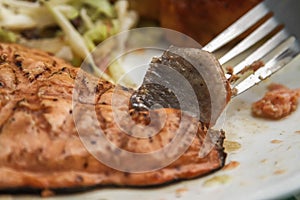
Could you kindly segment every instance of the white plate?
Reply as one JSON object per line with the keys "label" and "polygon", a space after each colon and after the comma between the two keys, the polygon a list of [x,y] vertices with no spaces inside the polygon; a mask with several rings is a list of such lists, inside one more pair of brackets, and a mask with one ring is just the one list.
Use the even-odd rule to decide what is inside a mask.
{"label": "white plate", "polygon": [[[228,170],[220,170],[210,175],[192,180],[183,181],[164,186],[145,189],[111,188],[101,188],[78,194],[53,197],[49,199],[59,199],[63,200],[70,199],[87,199],[110,200],[116,199],[131,200],[151,200],[163,200],[180,199],[184,200],[197,199],[238,199],[273,199],[295,194],[300,192],[300,125],[299,121],[300,117],[300,108],[291,115],[281,120],[275,121],[255,118],[251,116],[250,108],[251,103],[262,97],[266,90],[266,86],[272,82],[281,83],[291,88],[300,88],[300,55],[293,62],[277,73],[271,78],[241,95],[233,99],[227,107],[225,122],[223,128],[226,132],[226,140],[239,143],[241,146],[238,150],[229,152],[226,162],[237,161],[240,165],[234,169]],[[223,183],[210,181],[216,177],[223,177],[225,176],[229,179]],[[20,197],[14,197],[14,199],[39,199],[39,197],[29,196],[24,196]],[[208,183],[213,183],[208,186]]]}

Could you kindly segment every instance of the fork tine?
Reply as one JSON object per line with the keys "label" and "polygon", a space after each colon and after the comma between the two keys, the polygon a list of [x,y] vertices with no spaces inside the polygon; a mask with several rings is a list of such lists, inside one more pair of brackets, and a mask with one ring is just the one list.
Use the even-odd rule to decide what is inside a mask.
{"label": "fork tine", "polygon": [[293,59],[293,58],[299,54],[299,46],[297,42],[296,41],[295,37],[290,37],[268,54],[262,58],[262,62],[266,63],[265,66],[259,69],[253,74],[252,74],[234,86],[234,90],[235,88],[236,90],[235,96],[245,91],[256,84],[270,76],[272,74],[280,69]]}
{"label": "fork tine", "polygon": [[[260,59],[264,56],[281,43],[286,39],[288,38],[288,36],[287,32],[283,29],[277,33],[251,54],[241,62],[235,66],[234,66],[232,75],[235,75],[239,73],[244,67],[249,65],[253,63],[255,61]],[[230,78],[231,75],[227,74],[226,73],[227,78]]]}
{"label": "fork tine", "polygon": [[260,3],[243,16],[219,35],[204,47],[202,49],[211,52],[213,52],[223,46],[229,42],[233,39],[240,35],[256,23],[270,12],[268,8],[266,7],[264,3]]}
{"label": "fork tine", "polygon": [[254,31],[247,37],[238,44],[223,56],[219,59],[219,61],[222,65],[238,55],[246,50],[255,44],[266,36],[271,32],[279,25],[277,21],[273,18],[271,18],[264,23],[258,28]]}

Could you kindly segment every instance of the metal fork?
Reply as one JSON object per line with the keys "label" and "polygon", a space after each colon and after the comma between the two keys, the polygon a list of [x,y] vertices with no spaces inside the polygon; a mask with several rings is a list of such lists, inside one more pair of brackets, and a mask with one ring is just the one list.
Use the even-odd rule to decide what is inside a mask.
{"label": "metal fork", "polygon": [[234,95],[237,95],[245,91],[268,77],[283,67],[299,54],[300,50],[298,42],[296,40],[295,36],[291,36],[285,28],[275,32],[283,25],[273,16],[269,14],[273,12],[267,7],[266,2],[262,2],[252,9],[224,31],[202,49],[213,53],[222,47],[227,44],[246,31],[251,27],[264,19],[267,19],[244,39],[222,56],[218,61],[224,66],[231,60],[257,44],[260,46],[240,62],[233,66],[233,72],[230,74],[225,74],[228,79],[240,73],[245,67],[251,65],[254,61],[261,60],[265,65],[256,71],[241,78],[236,82],[232,82],[231,86],[234,91]]}

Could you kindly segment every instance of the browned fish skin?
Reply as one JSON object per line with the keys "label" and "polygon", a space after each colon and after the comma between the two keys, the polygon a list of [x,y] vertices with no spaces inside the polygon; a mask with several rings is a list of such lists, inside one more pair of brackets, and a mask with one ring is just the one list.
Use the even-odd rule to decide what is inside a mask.
{"label": "browned fish skin", "polygon": [[[74,83],[78,70],[65,62],[46,53],[13,44],[0,44],[0,189],[27,187],[43,189],[77,187],[99,185],[116,185],[143,186],[161,184],[175,180],[192,178],[206,174],[223,166],[225,157],[222,145],[225,133],[215,131],[214,136],[218,138],[218,142],[213,147],[209,154],[203,158],[197,157],[206,133],[198,122],[191,118],[191,125],[196,124],[197,133],[199,138],[195,138],[189,148],[181,157],[165,168],[145,173],[125,173],[106,166],[93,157],[82,144],[75,127],[72,108],[72,94],[74,87]],[[155,111],[158,115],[162,112],[166,112],[166,122],[160,132],[151,139],[137,139],[124,134],[110,117],[112,116],[111,96],[115,86],[103,80],[99,80],[95,88],[91,87],[87,81],[82,83],[87,93],[96,91],[97,106],[95,105],[97,116],[108,138],[123,149],[134,152],[142,152],[161,148],[173,137],[172,132],[176,127],[180,118],[180,111],[173,109],[163,109]],[[124,96],[129,98],[128,91],[123,89]],[[136,119],[143,124],[143,118]],[[79,102],[83,105],[87,102]]]}
{"label": "browned fish skin", "polygon": [[[210,53],[197,48],[185,48],[172,46],[167,50],[165,51],[161,57],[155,58],[152,60],[141,86],[137,91],[135,91],[131,99],[133,107],[140,109],[151,109],[151,106],[155,105],[159,105],[165,108],[171,108],[180,109],[189,113],[194,113],[195,116],[199,115],[199,121],[206,124],[210,127],[214,125],[217,120],[231,98],[231,89],[229,83],[225,77],[223,69],[215,57]],[[184,84],[185,80],[189,84]],[[175,70],[180,76],[176,75]],[[188,90],[191,86],[192,90]],[[194,94],[196,98],[192,98]]]}

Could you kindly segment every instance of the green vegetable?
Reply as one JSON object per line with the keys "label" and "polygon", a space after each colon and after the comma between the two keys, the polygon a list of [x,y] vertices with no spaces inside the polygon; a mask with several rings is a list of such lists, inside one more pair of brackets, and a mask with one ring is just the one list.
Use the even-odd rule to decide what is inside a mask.
{"label": "green vegetable", "polygon": [[83,7],[80,11],[80,16],[84,24],[86,29],[92,29],[94,26],[94,24],[92,20],[88,14],[87,15],[87,10],[84,8]]}
{"label": "green vegetable", "polygon": [[[33,2],[25,0],[0,0],[0,41],[9,42],[17,42],[32,47],[48,51],[69,61],[80,65],[83,59],[89,62],[93,72],[97,75],[103,75],[104,79],[117,81],[124,72],[120,63],[113,66],[109,66],[108,71],[109,76],[100,70],[96,65],[90,54],[95,48],[100,43],[116,33],[129,29],[134,26],[137,19],[136,13],[128,10],[128,4],[127,0],[120,0],[110,4],[110,0],[41,0]],[[117,49],[124,49],[126,38],[123,39],[117,42],[117,44],[103,53],[103,59],[108,60],[112,59],[113,55],[108,53]],[[36,39],[31,39],[31,37],[24,37],[22,33],[24,31],[30,35],[31,31],[35,38],[37,33],[41,35]],[[42,35],[43,31],[53,30],[53,34],[48,34],[47,38]],[[36,28],[40,31],[35,31]]]}
{"label": "green vegetable", "polygon": [[113,82],[109,77],[96,66],[90,54],[90,52],[85,44],[84,39],[72,25],[68,19],[61,13],[59,9],[54,6],[53,6],[47,2],[44,2],[44,3],[51,13],[59,26],[61,27],[65,34],[68,39],[68,42],[74,51],[79,56],[83,59],[87,59],[86,60],[91,66],[94,73],[99,76],[101,75],[103,78],[112,82]]}
{"label": "green vegetable", "polygon": [[63,31],[68,39],[68,42],[69,44],[77,55],[84,59],[85,57],[89,55],[90,52],[89,51],[85,45],[85,44],[81,36],[68,19],[57,7],[53,6],[49,3],[45,1],[44,3],[45,5],[53,16],[56,22],[60,27]]}
{"label": "green vegetable", "polygon": [[89,50],[93,50],[95,47],[95,43],[99,43],[101,42],[110,36],[115,35],[113,34],[117,33],[116,29],[113,24],[109,25],[101,24],[97,24],[99,25],[96,25],[92,28],[85,32],[84,36],[85,40],[86,43],[89,49]]}
{"label": "green vegetable", "polygon": [[97,12],[103,14],[104,14],[108,17],[115,17],[115,13],[113,8],[109,2],[108,0],[82,0],[82,2],[87,4],[95,8],[96,8]]}
{"label": "green vegetable", "polygon": [[79,14],[79,12],[73,7],[69,5],[60,5],[56,6],[57,10],[58,8],[60,12],[64,14],[64,16],[65,16],[69,19],[75,19]]}
{"label": "green vegetable", "polygon": [[2,28],[0,28],[0,40],[4,42],[16,42],[17,40],[17,35],[10,31],[5,30]]}

